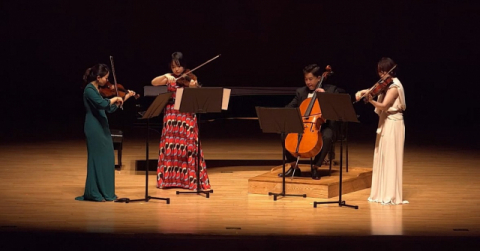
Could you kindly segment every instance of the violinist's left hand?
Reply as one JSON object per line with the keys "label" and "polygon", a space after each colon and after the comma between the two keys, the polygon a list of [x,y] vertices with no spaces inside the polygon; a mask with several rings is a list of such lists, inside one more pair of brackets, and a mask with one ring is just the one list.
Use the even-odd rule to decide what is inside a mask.
{"label": "violinist's left hand", "polygon": [[365,102],[369,102],[373,100],[373,98],[371,94],[369,94],[364,97],[364,99],[367,101]]}
{"label": "violinist's left hand", "polygon": [[199,87],[198,82],[197,81],[192,79],[189,83],[189,87],[193,88],[198,87]]}
{"label": "violinist's left hand", "polygon": [[324,92],[326,91],[322,88],[319,88],[315,89],[315,92]]}
{"label": "violinist's left hand", "polygon": [[125,96],[125,100],[126,100],[131,97],[136,95],[136,93],[134,91],[128,90],[128,92]]}

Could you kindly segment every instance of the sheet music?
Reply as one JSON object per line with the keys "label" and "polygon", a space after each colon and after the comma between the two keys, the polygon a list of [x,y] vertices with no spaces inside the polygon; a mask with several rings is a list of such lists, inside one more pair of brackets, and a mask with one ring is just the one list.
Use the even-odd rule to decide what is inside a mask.
{"label": "sheet music", "polygon": [[230,98],[231,90],[231,89],[224,88],[223,91],[222,106],[222,110],[228,110],[229,98]]}
{"label": "sheet music", "polygon": [[175,100],[174,107],[175,110],[179,110],[180,108],[180,106],[183,94],[184,88],[177,88],[176,92],[176,96]]}

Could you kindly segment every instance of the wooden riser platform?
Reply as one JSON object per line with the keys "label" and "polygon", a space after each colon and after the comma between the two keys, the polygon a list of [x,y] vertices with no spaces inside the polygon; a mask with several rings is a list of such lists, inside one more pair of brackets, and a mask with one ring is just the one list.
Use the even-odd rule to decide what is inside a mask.
{"label": "wooden riser platform", "polygon": [[[339,195],[339,179],[340,171],[338,167],[333,165],[330,177],[328,168],[321,168],[320,171],[321,180],[313,180],[310,176],[310,165],[299,165],[302,171],[303,177],[286,177],[285,182],[285,192],[288,194],[306,194],[307,197],[322,198],[328,199]],[[253,177],[248,180],[248,192],[255,194],[264,194],[268,195],[269,192],[278,193],[282,192],[282,178],[277,175],[282,172],[282,166],[277,166],[270,171],[261,175]],[[372,168],[350,167],[347,173],[344,168],[342,176],[343,183],[342,188],[342,194],[345,194],[365,189],[371,187],[372,173]],[[288,171],[289,165],[286,168]]]}

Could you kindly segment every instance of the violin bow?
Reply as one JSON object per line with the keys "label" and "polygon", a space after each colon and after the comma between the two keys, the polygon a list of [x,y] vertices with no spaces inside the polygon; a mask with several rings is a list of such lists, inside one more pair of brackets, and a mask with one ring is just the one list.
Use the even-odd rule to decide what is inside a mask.
{"label": "violin bow", "polygon": [[[218,55],[210,59],[198,66],[188,72],[189,73],[191,73],[196,70],[205,65],[221,56],[221,54]],[[175,81],[186,76],[188,74],[184,74],[179,77],[175,79]]]}
{"label": "violin bow", "polygon": [[[112,74],[114,78],[114,84],[116,92],[117,97],[118,95],[118,91],[117,82],[116,78],[114,65],[113,56],[110,56],[110,58]],[[119,107],[123,110],[123,104]]]}

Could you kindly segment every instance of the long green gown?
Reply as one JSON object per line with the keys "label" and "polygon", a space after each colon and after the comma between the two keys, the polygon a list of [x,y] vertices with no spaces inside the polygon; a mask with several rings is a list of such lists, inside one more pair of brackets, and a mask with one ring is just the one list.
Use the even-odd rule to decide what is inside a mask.
{"label": "long green gown", "polygon": [[115,164],[113,144],[107,117],[105,112],[113,112],[118,108],[117,105],[110,105],[109,99],[103,98],[93,84],[89,83],[85,88],[83,98],[86,111],[84,130],[86,137],[88,157],[86,182],[84,195],[74,199],[78,200],[101,201],[111,201],[116,199],[115,190]]}

